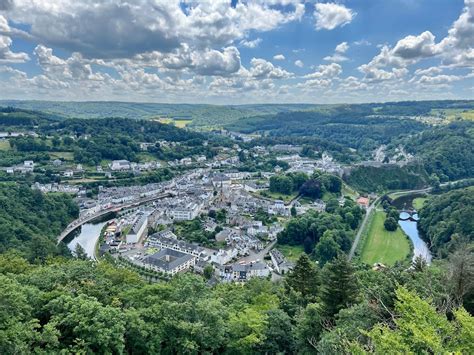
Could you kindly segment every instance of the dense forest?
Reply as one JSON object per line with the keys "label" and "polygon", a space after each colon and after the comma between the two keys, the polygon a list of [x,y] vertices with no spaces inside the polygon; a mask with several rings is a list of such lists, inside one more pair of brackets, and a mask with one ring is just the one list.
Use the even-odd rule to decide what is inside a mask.
{"label": "dense forest", "polygon": [[381,192],[389,190],[410,189],[416,189],[424,187],[429,184],[429,178],[422,165],[414,163],[402,167],[395,165],[382,165],[381,167],[363,166],[359,166],[355,167],[345,174],[344,180],[350,185],[361,191],[368,192]]}
{"label": "dense forest", "polygon": [[53,353],[140,354],[163,353],[196,354],[200,353],[243,354],[378,353],[472,353],[473,319],[461,305],[468,305],[456,285],[467,282],[466,275],[459,272],[460,264],[473,255],[457,254],[442,264],[407,271],[399,267],[376,271],[363,267],[355,267],[342,255],[320,268],[303,255],[292,272],[277,284],[267,280],[254,279],[244,285],[226,284],[211,286],[200,276],[189,274],[175,276],[169,282],[147,283],[132,271],[117,267],[112,260],[96,263],[89,261],[56,259],[42,265],[32,265],[23,259],[11,254],[2,254],[0,258],[0,353]]}
{"label": "dense forest", "polygon": [[70,221],[78,217],[79,209],[70,196],[63,194],[43,194],[37,190],[33,190],[24,185],[8,184],[0,183],[0,253],[12,249],[17,251],[31,262],[43,261],[49,256],[70,254],[64,244],[56,245],[56,238]]}
{"label": "dense forest", "polygon": [[438,126],[423,132],[417,136],[403,139],[406,149],[421,158],[428,175],[435,174],[442,181],[455,180],[474,176],[474,122],[470,121],[458,121],[445,126]]}
{"label": "dense forest", "polygon": [[440,257],[447,257],[451,251],[461,248],[470,249],[474,253],[474,187],[467,188],[450,191],[439,195],[435,195],[428,199],[419,213],[420,217],[420,221],[418,225],[423,237],[429,244],[433,252]]}

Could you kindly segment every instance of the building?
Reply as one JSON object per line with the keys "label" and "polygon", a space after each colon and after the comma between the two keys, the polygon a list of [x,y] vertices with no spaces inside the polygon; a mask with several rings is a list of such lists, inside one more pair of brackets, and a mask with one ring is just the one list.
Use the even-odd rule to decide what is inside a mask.
{"label": "building", "polygon": [[162,231],[152,235],[148,238],[147,245],[151,247],[156,247],[166,249],[170,249],[184,253],[192,255],[199,259],[207,259],[207,256],[203,248],[193,244],[191,244],[181,240],[178,240],[176,235],[170,231]]}
{"label": "building", "polygon": [[362,197],[362,196],[358,198],[356,202],[357,202],[358,205],[367,209],[369,206],[369,199],[366,197]]}
{"label": "building", "polygon": [[170,209],[169,213],[172,218],[177,221],[191,220],[197,217],[200,211],[200,207],[198,204],[194,203],[190,203],[183,207],[179,207],[171,209]]}
{"label": "building", "polygon": [[279,250],[275,249],[271,250],[269,254],[270,254],[271,260],[275,269],[275,271],[282,275],[286,273],[294,267],[293,263],[286,261],[285,257],[283,255]]}
{"label": "building", "polygon": [[127,160],[114,160],[110,165],[111,170],[116,171],[120,171],[129,170],[131,169],[131,165],[129,161]]}
{"label": "building", "polygon": [[145,236],[146,236],[148,229],[148,216],[145,214],[140,214],[142,215],[138,215],[131,228],[129,232],[126,236],[126,243],[129,244],[136,243]]}
{"label": "building", "polygon": [[221,266],[219,269],[219,275],[223,281],[228,282],[245,282],[251,278],[256,277],[266,277],[270,275],[270,271],[267,265],[259,262],[244,265],[240,264],[236,264],[225,266]]}
{"label": "building", "polygon": [[145,258],[143,261],[147,267],[151,269],[173,275],[179,272],[182,272],[187,270],[194,266],[196,261],[196,257],[195,256],[167,248],[165,248],[154,254]]}

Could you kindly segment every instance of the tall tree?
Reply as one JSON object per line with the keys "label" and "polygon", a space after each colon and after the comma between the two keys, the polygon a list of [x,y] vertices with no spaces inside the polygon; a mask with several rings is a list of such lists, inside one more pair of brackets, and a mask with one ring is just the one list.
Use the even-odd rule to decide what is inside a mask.
{"label": "tall tree", "polygon": [[300,293],[305,303],[311,302],[315,300],[318,292],[318,287],[320,283],[319,270],[304,252],[297,261],[295,266],[291,272],[288,275],[286,279],[287,284],[296,291]]}
{"label": "tall tree", "polygon": [[332,317],[342,309],[352,305],[356,302],[358,295],[358,281],[354,273],[354,269],[351,263],[344,254],[339,254],[339,256],[325,266],[322,273],[322,284],[320,297],[323,305],[323,312],[326,317]]}

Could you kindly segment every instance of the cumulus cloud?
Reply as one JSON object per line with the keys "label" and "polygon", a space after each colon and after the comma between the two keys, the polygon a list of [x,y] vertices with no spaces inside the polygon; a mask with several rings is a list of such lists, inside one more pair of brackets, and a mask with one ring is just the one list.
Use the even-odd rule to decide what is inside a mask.
{"label": "cumulus cloud", "polygon": [[281,79],[290,78],[292,74],[285,70],[280,67],[276,67],[270,62],[260,58],[253,58],[251,61],[251,66],[249,71],[251,76],[255,78]]}
{"label": "cumulus cloud", "polygon": [[330,63],[332,64],[324,65],[320,65],[318,66],[316,71],[310,74],[305,75],[304,78],[308,79],[323,78],[331,78],[340,75],[342,72],[342,66],[336,63]]}
{"label": "cumulus cloud", "polygon": [[11,51],[10,47],[12,43],[11,38],[6,36],[0,35],[0,63],[22,63],[28,61],[29,57],[27,53],[19,52],[18,53]]}
{"label": "cumulus cloud", "polygon": [[337,62],[341,62],[346,61],[349,59],[347,57],[343,55],[349,48],[349,46],[347,42],[342,42],[336,46],[334,53],[330,56],[327,56],[323,58],[326,61]]}
{"label": "cumulus cloud", "polygon": [[72,51],[79,52],[88,57],[101,58],[130,58],[137,54],[152,51],[169,52],[180,47],[183,42],[198,47],[215,47],[228,46],[237,40],[245,38],[250,31],[269,31],[283,24],[300,19],[304,12],[304,4],[292,4],[294,11],[284,11],[269,3],[261,2],[237,3],[233,8],[228,1],[182,2],[178,0],[157,1],[153,0],[126,0],[113,1],[91,0],[87,1],[65,0],[18,0],[8,14],[13,21],[29,25],[31,34],[48,46],[56,46]]}
{"label": "cumulus cloud", "polygon": [[300,60],[296,60],[294,63],[294,65],[300,68],[303,68],[304,67],[304,63]]}
{"label": "cumulus cloud", "polygon": [[286,59],[284,55],[282,54],[278,54],[273,57],[274,60],[278,60],[281,61]]}
{"label": "cumulus cloud", "polygon": [[356,15],[356,13],[343,5],[334,3],[317,3],[315,6],[315,10],[314,14],[316,21],[316,30],[332,30],[339,26],[343,26],[351,22]]}
{"label": "cumulus cloud", "polygon": [[254,40],[244,40],[240,41],[240,45],[247,48],[254,48],[258,47],[262,40],[261,38],[258,38]]}

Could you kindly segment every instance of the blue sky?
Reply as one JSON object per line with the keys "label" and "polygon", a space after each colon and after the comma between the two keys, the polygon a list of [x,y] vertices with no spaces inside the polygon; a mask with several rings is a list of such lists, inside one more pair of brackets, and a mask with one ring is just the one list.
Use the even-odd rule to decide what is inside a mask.
{"label": "blue sky", "polygon": [[362,0],[328,1],[279,0],[233,1],[124,0],[0,0],[0,99],[99,100],[233,104],[298,102],[321,103],[388,101],[397,100],[474,98],[474,0]]}

